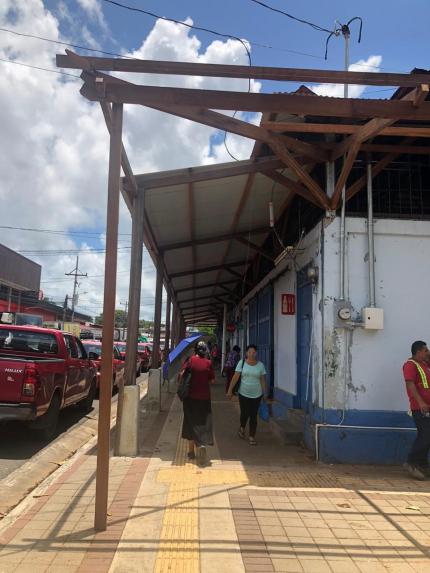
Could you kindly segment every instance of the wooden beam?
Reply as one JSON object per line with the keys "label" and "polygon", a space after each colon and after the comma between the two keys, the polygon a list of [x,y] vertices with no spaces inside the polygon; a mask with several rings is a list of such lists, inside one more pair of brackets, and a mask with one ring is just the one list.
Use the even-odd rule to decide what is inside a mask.
{"label": "wooden beam", "polygon": [[281,138],[285,145],[290,151],[294,151],[314,160],[318,162],[325,162],[329,160],[329,154],[326,150],[321,148],[314,144],[311,144],[289,136],[282,135]]}
{"label": "wooden beam", "polygon": [[[202,109],[204,113],[209,109],[230,110],[234,109],[239,111],[285,113],[300,115],[327,116],[355,118],[372,118],[376,117],[392,119],[430,120],[430,102],[426,102],[417,108],[410,101],[390,100],[355,99],[336,98],[290,94],[246,93],[242,92],[147,86],[142,86],[129,83],[112,83],[103,78],[100,86],[97,90],[93,81],[89,80],[87,71],[82,73],[87,79],[81,90],[82,95],[92,101],[106,100],[119,103],[144,105],[165,111],[170,108],[172,114],[182,116],[181,110],[190,107],[194,109],[194,113],[199,116],[195,109]],[[226,125],[229,124],[228,131],[258,140],[264,129],[226,116]],[[200,116],[200,123],[210,124],[210,114]],[[247,126],[245,134],[242,123]],[[214,119],[222,114],[215,113]]]}
{"label": "wooden beam", "polygon": [[229,270],[230,272],[230,267],[237,266],[242,266],[246,265],[248,261],[236,261],[238,262],[227,263],[229,264],[216,265],[208,267],[200,268],[196,268],[170,274],[170,279],[178,278],[190,275],[215,271],[220,270]]}
{"label": "wooden beam", "polygon": [[155,105],[147,104],[142,104],[162,112],[175,115],[178,117],[212,127],[247,138],[265,142],[269,136],[268,132],[260,127],[227,115],[210,110],[203,107],[191,106],[162,105],[160,102]]}
{"label": "wooden beam", "polygon": [[202,317],[211,316],[215,317],[220,315],[216,312],[220,310],[220,309],[219,305],[218,307],[214,307],[213,309],[209,308],[207,310],[201,309],[197,309],[194,311],[191,309],[185,309],[185,310],[182,314],[184,318],[195,318]]}
{"label": "wooden beam", "polygon": [[230,297],[237,298],[238,298],[235,292],[228,288],[224,286],[221,286],[219,287],[226,291],[226,294],[222,294],[216,296],[219,296],[217,297],[226,296],[227,293]]}
{"label": "wooden beam", "polygon": [[[231,274],[239,278],[242,283],[246,283],[250,285],[254,284],[246,278],[246,273],[242,274],[236,271],[231,268],[226,268],[225,270],[229,272]],[[251,261],[248,261],[248,265],[250,262]]]}
{"label": "wooden beam", "polygon": [[[313,83],[330,83],[341,84],[346,83],[354,85],[395,86],[413,87],[428,82],[428,74],[413,74],[370,72],[291,68],[214,64],[206,64],[182,62],[143,60],[127,58],[107,58],[84,56],[90,68],[99,70],[174,75],[191,75],[209,77],[232,78],[251,78],[265,80]],[[67,55],[56,55],[56,63],[59,68],[81,69],[83,68]]]}
{"label": "wooden beam", "polygon": [[[396,118],[384,118],[376,117],[363,125],[362,125],[356,133],[351,135],[338,144],[331,154],[331,160],[334,161],[345,153],[348,149],[352,148],[361,143],[378,135],[383,129],[392,125],[396,120]],[[428,86],[426,91],[419,86],[401,98],[401,101],[406,102],[412,102],[413,107],[417,108],[421,105],[428,93]],[[422,99],[423,93],[424,95],[424,99]]]}
{"label": "wooden beam", "polygon": [[400,143],[396,145],[389,145],[374,143],[367,144],[361,144],[360,151],[370,152],[377,153],[388,153],[405,154],[428,155],[430,152],[430,146],[401,145]]}
{"label": "wooden beam", "polygon": [[264,170],[281,168],[284,164],[278,159],[271,156],[241,161],[202,166],[190,168],[136,175],[135,178],[138,186],[144,188],[145,190],[163,187],[181,185],[203,181],[233,177],[254,172],[260,172]]}
{"label": "wooden beam", "polygon": [[265,171],[263,174],[281,185],[289,190],[293,194],[299,195],[308,201],[321,208],[321,205],[308,190],[308,189],[277,171],[270,170],[272,171]]}
{"label": "wooden beam", "polygon": [[427,84],[422,84],[416,88],[415,89],[415,93],[414,93],[412,102],[414,107],[419,107],[426,99],[429,94],[429,85]]}
{"label": "wooden beam", "polygon": [[223,281],[221,282],[217,282],[215,286],[213,282],[209,284],[199,285],[194,286],[196,287],[187,287],[178,289],[175,291],[177,295],[178,294],[183,292],[187,292],[193,290],[198,290],[208,288],[214,288],[214,286],[218,287],[222,285],[229,284],[236,284],[238,281],[238,279],[232,279],[230,280]]}
{"label": "wooden beam", "polygon": [[161,251],[165,252],[171,250],[180,249],[190,247],[194,244],[195,246],[209,244],[231,240],[241,236],[252,234],[260,234],[268,231],[269,227],[266,226],[253,229],[236,233],[233,233],[212,237],[197,239],[193,241],[186,241],[162,245],[159,247]]}
{"label": "wooden beam", "polygon": [[343,164],[342,170],[337,180],[335,185],[335,189],[333,195],[331,199],[331,209],[335,209],[338,207],[341,197],[343,188],[346,184],[347,179],[350,173],[359,150],[359,144],[355,144],[350,148],[348,152],[345,160]]}
{"label": "wooden beam", "polygon": [[236,240],[247,247],[259,253],[265,258],[272,262],[274,261],[273,256],[264,249],[254,243],[250,241],[244,237],[236,237]]}
{"label": "wooden beam", "polygon": [[329,209],[329,203],[327,195],[324,192],[319,185],[309,174],[295,159],[283,144],[281,139],[277,136],[272,135],[268,143],[274,152],[285,164],[285,165],[291,169],[299,180],[306,186],[322,208]]}
{"label": "wooden beam", "polygon": [[337,144],[331,154],[331,160],[334,161],[343,155],[349,150],[353,148],[358,150],[357,146],[358,146],[363,142],[379,134],[381,130],[395,122],[395,119],[388,119],[374,118],[365,124],[355,133],[344,139],[344,140]]}
{"label": "wooden beam", "polygon": [[[377,175],[394,160],[398,157],[399,153],[394,152],[389,154],[384,157],[374,165],[372,167],[372,179]],[[357,193],[366,185],[368,176],[364,175],[347,188],[346,193],[346,199],[347,201],[353,197]],[[413,138],[405,138],[402,143],[407,144],[413,142]]]}
{"label": "wooden beam", "polygon": [[[275,132],[307,133],[338,134],[354,134],[363,126],[361,125],[334,123],[320,123],[288,122],[262,121],[260,125],[267,130]],[[430,128],[412,125],[410,126],[398,126],[386,127],[379,132],[379,135],[386,135],[403,137],[407,136],[420,137],[430,137]]]}
{"label": "wooden beam", "polygon": [[[185,299],[182,300],[178,299],[178,304],[190,302],[199,301],[209,299],[211,299],[215,296],[211,293],[212,294]],[[226,296],[226,294],[220,292],[218,296]],[[232,292],[227,289],[229,293],[231,293]]]}
{"label": "wooden beam", "polygon": [[194,305],[183,307],[179,307],[181,308],[181,312],[193,311],[195,309],[208,308],[215,308],[219,307],[220,303],[216,303],[212,302],[202,303]]}

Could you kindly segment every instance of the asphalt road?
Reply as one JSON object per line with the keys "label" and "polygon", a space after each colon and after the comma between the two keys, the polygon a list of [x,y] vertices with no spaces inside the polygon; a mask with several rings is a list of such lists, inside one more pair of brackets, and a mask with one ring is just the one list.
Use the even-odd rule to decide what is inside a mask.
{"label": "asphalt road", "polygon": [[[44,448],[48,446],[50,442],[44,441],[39,438],[36,431],[32,431],[23,424],[11,423],[10,424],[0,425],[0,480],[6,477]],[[85,420],[85,416],[79,408],[72,406],[61,411],[58,430],[56,438],[64,434],[73,427]],[[98,414],[99,403],[97,399],[93,404],[93,409],[90,415],[93,416]]]}

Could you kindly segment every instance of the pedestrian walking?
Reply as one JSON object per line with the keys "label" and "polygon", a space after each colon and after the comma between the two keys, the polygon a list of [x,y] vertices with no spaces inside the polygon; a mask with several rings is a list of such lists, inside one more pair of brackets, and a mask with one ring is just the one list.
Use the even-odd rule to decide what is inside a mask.
{"label": "pedestrian walking", "polygon": [[430,369],[429,365],[430,357],[430,352],[425,342],[421,341],[415,341],[412,345],[411,351],[412,357],[406,361],[403,367],[403,372],[406,385],[406,389],[410,403],[410,408],[414,422],[417,428],[417,435],[408,457],[408,461],[406,466],[410,474],[416,479],[423,480],[430,478],[429,460],[430,442]]}
{"label": "pedestrian walking", "polygon": [[185,369],[189,368],[191,373],[189,394],[183,401],[183,411],[184,415],[182,431],[182,438],[188,440],[189,445],[188,450],[188,459],[192,460],[196,459],[198,464],[202,466],[206,465],[207,459],[206,447],[213,445],[212,415],[211,402],[211,394],[210,385],[215,383],[215,374],[212,363],[207,357],[208,348],[205,342],[199,341],[195,346],[195,355],[193,356],[184,363],[180,376],[183,376]]}
{"label": "pedestrian walking", "polygon": [[258,412],[261,401],[265,399],[266,385],[266,370],[264,364],[257,360],[257,347],[251,344],[246,349],[246,358],[238,362],[233,376],[230,385],[227,395],[230,399],[233,397],[233,390],[240,377],[239,395],[240,413],[240,426],[238,434],[241,439],[246,439],[246,426],[249,419],[249,443],[253,446],[257,444],[255,437],[256,436]]}
{"label": "pedestrian walking", "polygon": [[226,379],[226,385],[225,390],[228,394],[229,387],[237,365],[240,359],[240,347],[236,345],[228,352],[224,368]]}

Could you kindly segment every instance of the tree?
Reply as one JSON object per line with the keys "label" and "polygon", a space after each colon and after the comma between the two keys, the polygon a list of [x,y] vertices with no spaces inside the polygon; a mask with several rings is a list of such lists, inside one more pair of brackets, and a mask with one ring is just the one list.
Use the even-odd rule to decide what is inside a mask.
{"label": "tree", "polygon": [[[116,309],[118,310],[115,310],[115,326],[121,328],[125,328],[127,325],[127,315],[124,310],[120,309]],[[98,316],[96,316],[95,320],[96,324],[100,324],[103,325],[103,313],[102,313]]]}
{"label": "tree", "polygon": [[200,333],[204,333],[210,336],[215,336],[215,327],[205,326],[200,326],[196,325],[198,326],[196,327]]}

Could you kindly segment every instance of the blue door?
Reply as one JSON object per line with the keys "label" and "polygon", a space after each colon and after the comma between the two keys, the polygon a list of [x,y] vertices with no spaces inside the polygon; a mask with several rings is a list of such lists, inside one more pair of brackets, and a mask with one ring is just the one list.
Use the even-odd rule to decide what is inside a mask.
{"label": "blue door", "polygon": [[248,308],[248,337],[247,344],[251,344],[258,345],[258,309],[257,298],[253,298],[249,303]]}
{"label": "blue door", "polygon": [[312,306],[312,284],[308,283],[300,284],[299,280],[297,292],[297,394],[295,402],[295,407],[307,410],[307,405],[312,401],[312,378],[311,345],[313,313]]}
{"label": "blue door", "polygon": [[273,388],[273,378],[272,374],[273,366],[273,289],[271,284],[259,293],[258,298],[258,338],[257,342],[258,350],[258,358],[265,365],[267,374],[266,378],[268,386],[268,390]]}

